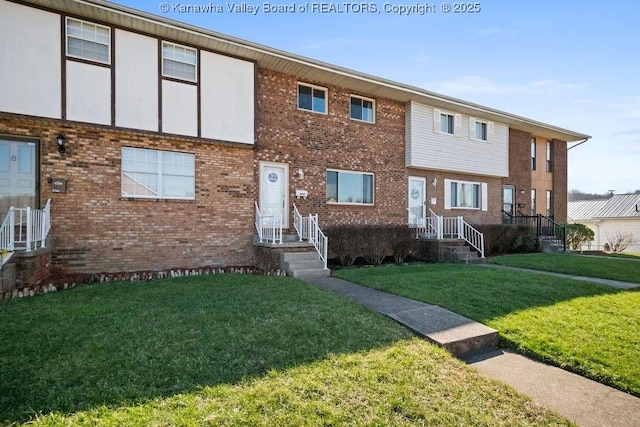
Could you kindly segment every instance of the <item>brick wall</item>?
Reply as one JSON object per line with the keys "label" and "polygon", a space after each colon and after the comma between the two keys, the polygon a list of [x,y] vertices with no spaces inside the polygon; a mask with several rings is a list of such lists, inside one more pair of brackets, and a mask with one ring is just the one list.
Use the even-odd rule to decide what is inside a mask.
{"label": "brick wall", "polygon": [[[531,162],[531,133],[514,129],[509,129],[509,177],[502,179],[503,185],[513,185],[515,188],[515,196],[516,212],[519,211],[526,215],[530,215],[530,203],[532,183]],[[544,158],[538,158],[538,167],[544,167]],[[516,204],[525,204],[525,208],[518,208]],[[540,203],[540,195],[538,195],[539,203]]]}
{"label": "brick wall", "polygon": [[[40,165],[41,203],[52,198],[52,237],[56,240],[51,263],[70,272],[110,272],[210,266],[244,266],[253,264],[251,239],[254,229],[252,197],[255,193],[253,153],[250,148],[204,142],[191,138],[174,138],[139,132],[119,131],[101,127],[62,123],[58,121],[22,118],[0,113],[0,133],[6,136],[27,137],[40,142],[41,161]],[[196,171],[196,198],[192,201],[127,199],[121,197],[121,150],[124,146],[195,153]],[[46,177],[67,179],[67,193],[53,194]],[[67,152],[63,155],[57,152],[55,137],[62,132],[67,140]]]}
{"label": "brick wall", "polygon": [[553,140],[553,191],[554,197],[553,202],[554,218],[556,222],[563,223],[567,222],[568,196],[568,180],[567,176],[568,172],[567,163],[567,142],[559,140]]}
{"label": "brick wall", "polygon": [[[256,182],[258,182],[258,161],[289,163],[289,193],[290,205],[295,203],[303,214],[318,213],[321,226],[349,223],[373,224],[378,223],[391,223],[400,224],[406,222],[407,191],[407,175],[404,164],[405,152],[404,134],[405,130],[404,104],[384,99],[375,99],[375,125],[349,119],[349,97],[352,92],[339,88],[328,86],[328,114],[319,114],[297,109],[297,77],[260,69],[258,73],[257,84],[258,103],[257,108],[257,146],[255,158]],[[375,174],[374,206],[351,206],[326,204],[326,172],[327,168],[351,171],[371,172]],[[295,189],[306,189],[309,194],[308,200],[295,200]],[[300,169],[304,171],[304,179],[299,179],[296,172]],[[326,87],[322,82],[300,81]],[[258,187],[254,197],[258,198]]]}

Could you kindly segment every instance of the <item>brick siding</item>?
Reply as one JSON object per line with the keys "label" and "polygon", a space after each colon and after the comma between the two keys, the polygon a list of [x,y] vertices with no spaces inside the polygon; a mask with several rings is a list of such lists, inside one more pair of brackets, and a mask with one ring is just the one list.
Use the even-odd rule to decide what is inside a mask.
{"label": "brick siding", "polygon": [[567,222],[568,199],[568,189],[567,146],[567,142],[559,140],[553,140],[553,196],[554,194],[553,204],[554,218],[556,222],[561,223]]}
{"label": "brick siding", "polygon": [[[513,129],[509,129],[509,177],[502,179],[503,185],[512,185],[516,188],[514,193],[515,201],[515,212],[519,211],[526,215],[530,215],[531,205],[531,191],[532,185],[531,162],[531,142],[532,134],[528,132]],[[541,159],[538,159],[538,167],[541,167]],[[518,208],[517,204],[524,204],[524,207]],[[540,195],[538,195],[538,204],[540,201]]]}

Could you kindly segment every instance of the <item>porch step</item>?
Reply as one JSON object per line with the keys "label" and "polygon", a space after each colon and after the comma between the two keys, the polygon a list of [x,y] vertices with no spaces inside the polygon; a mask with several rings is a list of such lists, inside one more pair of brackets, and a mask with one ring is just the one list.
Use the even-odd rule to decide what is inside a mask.
{"label": "porch step", "polygon": [[481,257],[477,251],[473,250],[463,241],[459,241],[454,244],[448,245],[443,248],[447,253],[446,257],[448,262],[468,264],[482,264],[486,263],[486,259]]}
{"label": "porch step", "polygon": [[288,276],[299,278],[314,278],[327,277],[331,274],[329,268],[324,268],[324,264],[319,258],[318,253],[306,251],[308,252],[292,252],[282,253],[280,256],[280,262],[281,270],[284,270]]}

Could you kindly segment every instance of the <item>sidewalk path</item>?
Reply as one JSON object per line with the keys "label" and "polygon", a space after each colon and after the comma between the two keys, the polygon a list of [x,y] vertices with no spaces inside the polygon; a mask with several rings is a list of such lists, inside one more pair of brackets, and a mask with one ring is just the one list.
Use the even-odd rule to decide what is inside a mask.
{"label": "sidewalk path", "polygon": [[488,268],[493,268],[517,271],[527,272],[546,275],[565,278],[592,282],[604,285],[621,289],[634,290],[640,290],[640,283],[632,283],[606,279],[582,276],[552,272],[540,270],[525,268],[500,265],[498,264],[486,263],[477,265]]}
{"label": "sidewalk path", "polygon": [[[310,283],[337,293],[352,301],[368,307],[392,318],[464,359],[473,367],[488,377],[508,384],[520,392],[529,396],[538,404],[552,409],[583,427],[640,427],[640,398],[633,396],[572,373],[534,361],[518,354],[495,349],[496,331],[483,325],[437,306],[427,304],[362,286],[334,277],[304,279]],[[468,356],[479,342],[487,350],[483,355]],[[566,275],[560,275],[584,280],[592,279]],[[629,289],[640,285],[626,284]],[[623,282],[607,281],[616,283],[620,287]],[[499,266],[491,266],[495,268],[506,268]],[[599,284],[601,279],[595,279]]]}

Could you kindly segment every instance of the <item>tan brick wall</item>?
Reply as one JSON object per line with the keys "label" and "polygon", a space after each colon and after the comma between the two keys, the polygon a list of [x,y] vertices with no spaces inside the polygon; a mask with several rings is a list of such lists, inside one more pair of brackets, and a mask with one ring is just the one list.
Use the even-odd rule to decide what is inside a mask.
{"label": "tan brick wall", "polygon": [[[55,243],[52,261],[55,266],[64,268],[69,272],[110,272],[210,266],[244,266],[253,264],[251,237],[254,231],[252,196],[255,192],[253,154],[250,148],[199,141],[195,139],[162,137],[157,135],[51,121],[16,118],[5,114],[0,116],[0,135],[27,137],[40,142],[41,154],[40,172],[42,205],[47,198],[52,198],[52,233]],[[195,153],[196,169],[196,198],[192,201],[127,199],[121,197],[121,150],[124,146]],[[53,194],[46,177],[67,179],[67,193]],[[57,152],[55,137],[62,132],[67,138],[67,152],[63,156]]]}
{"label": "tan brick wall", "polygon": [[554,198],[553,202],[554,216],[555,221],[559,223],[563,223],[567,222],[568,196],[568,183],[567,152],[567,142],[559,140],[553,140],[553,190]]}
{"label": "tan brick wall", "polygon": [[[297,77],[259,69],[257,83],[258,102],[257,111],[257,146],[255,158],[257,183],[258,161],[289,163],[289,187],[290,211],[294,202],[303,214],[318,213],[321,226],[349,223],[373,224],[378,223],[406,223],[407,173],[404,165],[405,151],[404,104],[384,99],[375,99],[375,125],[349,119],[349,90],[328,86],[328,114],[319,114],[297,109]],[[326,204],[326,168],[375,173],[374,206],[351,206]],[[310,193],[307,200],[295,200],[295,189],[305,189]],[[301,168],[304,172],[304,179],[299,179],[296,172]],[[299,81],[326,87],[322,82]],[[366,94],[354,94],[372,98]]]}
{"label": "tan brick wall", "polygon": [[[509,177],[502,179],[503,185],[513,185],[515,188],[515,196],[516,212],[520,212],[526,215],[530,215],[530,203],[532,183],[531,158],[531,133],[514,129],[509,129]],[[540,164],[540,158],[538,158],[537,167],[544,167],[544,163]],[[523,204],[526,206],[518,208],[516,204]],[[538,195],[538,205],[540,202],[540,195]]]}

